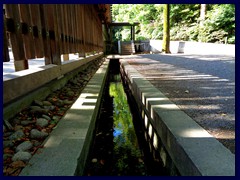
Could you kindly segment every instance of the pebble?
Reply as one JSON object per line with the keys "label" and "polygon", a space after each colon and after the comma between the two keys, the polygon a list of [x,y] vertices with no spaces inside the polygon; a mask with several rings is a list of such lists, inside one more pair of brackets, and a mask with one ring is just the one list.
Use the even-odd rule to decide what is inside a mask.
{"label": "pebble", "polygon": [[26,166],[26,164],[22,161],[16,161],[10,164],[12,165],[9,166],[16,168],[21,168]]}
{"label": "pebble", "polygon": [[44,127],[48,125],[48,120],[47,120],[44,118],[38,118],[36,122],[36,126],[37,125],[41,127]]}
{"label": "pebble", "polygon": [[18,118],[14,118],[12,122],[14,123],[12,124],[20,124],[21,120]]}
{"label": "pebble", "polygon": [[21,125],[16,125],[14,128],[15,131],[22,130],[23,128],[23,126]]}
{"label": "pebble", "polygon": [[43,106],[43,103],[42,102],[38,100],[34,100],[34,104],[38,105],[39,106]]}
{"label": "pebble", "polygon": [[72,91],[68,91],[67,93],[66,91],[66,96],[74,96],[75,93]]}
{"label": "pebble", "polygon": [[70,105],[74,102],[69,100],[64,100],[63,102],[65,103],[63,104]]}
{"label": "pebble", "polygon": [[31,108],[30,112],[33,113],[46,114],[50,111],[49,110],[41,108],[42,107],[36,106],[30,106],[30,110]]}
{"label": "pebble", "polygon": [[55,109],[55,106],[51,106],[53,105],[49,106],[43,106],[44,109],[49,110],[50,110],[50,111]]}
{"label": "pebble", "polygon": [[3,136],[6,137],[8,137],[14,133],[12,132],[5,132]]}
{"label": "pebble", "polygon": [[59,106],[57,107],[61,107],[64,106],[64,102],[62,100],[58,100],[54,102],[54,105]]}
{"label": "pebble", "polygon": [[9,140],[15,140],[20,139],[24,137],[25,137],[25,135],[23,131],[24,130],[17,130],[17,131],[13,133],[13,134],[9,136]]}
{"label": "pebble", "polygon": [[43,102],[43,106],[51,106],[53,104],[51,102],[47,101],[43,101],[42,104]]}
{"label": "pebble", "polygon": [[11,124],[6,120],[4,120],[4,123],[7,129],[12,130],[13,130],[13,128]]}
{"label": "pebble", "polygon": [[35,139],[40,139],[44,138],[48,136],[48,133],[44,132],[42,132],[36,129],[32,129],[30,133],[30,137],[34,139],[37,138]]}
{"label": "pebble", "polygon": [[59,116],[54,116],[51,118],[55,121],[59,121],[61,117]]}
{"label": "pebble", "polygon": [[96,163],[98,161],[97,158],[93,158],[92,161],[92,163]]}
{"label": "pebble", "polygon": [[29,159],[33,156],[28,152],[20,151],[15,154],[14,155],[12,158],[12,161],[26,161],[24,162],[31,160]]}
{"label": "pebble", "polygon": [[20,144],[16,147],[16,152],[22,151],[26,151],[32,148],[33,146],[33,145],[30,141],[26,141]]}
{"label": "pebble", "polygon": [[32,110],[36,110],[43,109],[39,106],[30,106],[30,109]]}
{"label": "pebble", "polygon": [[25,121],[21,121],[21,125],[28,125],[33,123],[35,122],[27,120]]}
{"label": "pebble", "polygon": [[9,140],[5,141],[3,141],[3,146],[4,148],[9,147],[13,147],[14,145],[13,141]]}
{"label": "pebble", "polygon": [[65,87],[64,86],[63,91],[67,92],[65,91],[70,91],[71,89],[67,87]]}
{"label": "pebble", "polygon": [[42,143],[36,140],[35,140],[30,141],[32,142],[33,146],[40,146],[41,144]]}
{"label": "pebble", "polygon": [[48,116],[43,114],[42,117],[48,120],[50,120],[52,119]]}
{"label": "pebble", "polygon": [[12,158],[13,155],[11,154],[3,154],[3,160],[7,160],[8,158]]}

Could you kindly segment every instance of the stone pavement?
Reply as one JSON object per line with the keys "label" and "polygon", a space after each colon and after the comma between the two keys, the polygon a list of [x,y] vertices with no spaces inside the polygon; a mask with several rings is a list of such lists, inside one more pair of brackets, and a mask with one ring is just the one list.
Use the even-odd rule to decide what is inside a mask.
{"label": "stone pavement", "polygon": [[121,56],[124,59],[157,88],[183,111],[193,119],[233,153],[235,153],[235,57],[231,56],[217,55],[201,55],[179,54],[172,54],[168,55],[160,54],[147,54],[143,55]]}

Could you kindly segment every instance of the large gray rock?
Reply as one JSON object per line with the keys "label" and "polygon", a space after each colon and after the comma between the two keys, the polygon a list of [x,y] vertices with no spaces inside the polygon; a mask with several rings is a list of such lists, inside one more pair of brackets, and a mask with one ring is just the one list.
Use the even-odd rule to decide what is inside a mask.
{"label": "large gray rock", "polygon": [[32,129],[30,133],[30,137],[34,139],[40,139],[44,138],[48,136],[48,133],[44,132],[42,132],[36,129]]}
{"label": "large gray rock", "polygon": [[20,144],[16,147],[16,152],[22,151],[26,151],[32,148],[33,146],[31,142],[30,141],[26,141]]}
{"label": "large gray rock", "polygon": [[9,136],[9,140],[15,140],[20,139],[24,137],[25,137],[25,135],[23,131],[24,130],[17,130],[17,131],[13,133],[13,134]]}
{"label": "large gray rock", "polygon": [[40,118],[36,120],[36,125],[41,126],[39,127],[44,127],[48,125],[48,120],[47,120],[44,118]]}
{"label": "large gray rock", "polygon": [[26,161],[24,162],[31,160],[29,159],[33,156],[28,152],[27,152],[22,151],[18,152],[15,154],[14,155],[12,158],[12,161]]}

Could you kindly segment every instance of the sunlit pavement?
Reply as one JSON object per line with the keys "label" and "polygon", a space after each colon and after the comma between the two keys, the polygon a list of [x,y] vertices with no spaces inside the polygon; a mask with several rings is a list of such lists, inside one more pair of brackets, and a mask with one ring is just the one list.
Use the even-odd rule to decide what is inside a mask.
{"label": "sunlit pavement", "polygon": [[155,86],[176,104],[186,113],[233,152],[235,154],[235,57],[231,56],[217,55],[200,55],[172,54],[168,55],[160,54],[148,54],[144,55],[140,55],[126,56],[127,61]]}

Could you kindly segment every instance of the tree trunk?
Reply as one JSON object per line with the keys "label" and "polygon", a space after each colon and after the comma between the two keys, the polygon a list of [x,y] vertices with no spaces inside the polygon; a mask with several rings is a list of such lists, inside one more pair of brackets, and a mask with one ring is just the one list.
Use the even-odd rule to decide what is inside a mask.
{"label": "tree trunk", "polygon": [[169,4],[165,4],[164,6],[163,15],[163,37],[162,52],[168,53],[172,53],[170,51],[170,6]]}
{"label": "tree trunk", "polygon": [[200,9],[200,16],[199,31],[198,40],[199,42],[203,42],[205,41],[204,39],[204,35],[203,33],[204,29],[203,31],[204,26],[204,22],[206,17],[207,9],[207,4],[201,4]]}

